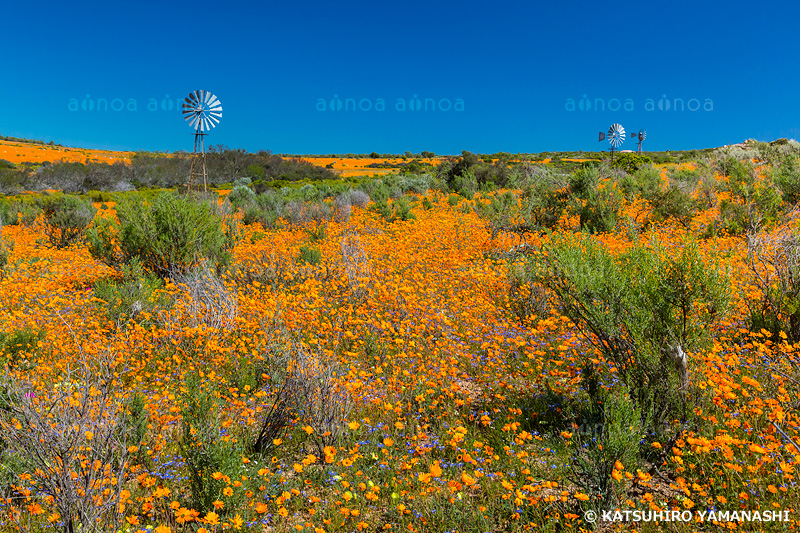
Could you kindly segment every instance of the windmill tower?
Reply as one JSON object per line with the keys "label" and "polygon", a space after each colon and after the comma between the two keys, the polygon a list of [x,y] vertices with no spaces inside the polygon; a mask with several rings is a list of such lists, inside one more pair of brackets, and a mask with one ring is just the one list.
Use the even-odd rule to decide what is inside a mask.
{"label": "windmill tower", "polygon": [[196,176],[199,184],[199,178],[202,177],[204,192],[207,192],[207,172],[205,156],[204,136],[220,122],[222,111],[221,103],[215,95],[206,90],[192,91],[185,99],[182,105],[184,118],[195,131],[195,137],[193,155],[188,186],[188,191],[191,191]]}
{"label": "windmill tower", "polygon": [[638,133],[634,138],[639,140],[638,141],[637,154],[641,154],[642,148],[642,143],[646,138],[646,132],[644,129],[640,129]]}
{"label": "windmill tower", "polygon": [[611,161],[613,164],[614,153],[615,149],[619,148],[626,139],[626,135],[624,127],[617,123],[611,125],[607,133],[599,132],[599,141],[608,140],[610,144]]}

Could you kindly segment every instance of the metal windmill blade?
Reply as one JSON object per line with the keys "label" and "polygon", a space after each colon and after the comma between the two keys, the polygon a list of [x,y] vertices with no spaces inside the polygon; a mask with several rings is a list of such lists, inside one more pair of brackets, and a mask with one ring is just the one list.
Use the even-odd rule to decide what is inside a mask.
{"label": "metal windmill blade", "polygon": [[617,123],[612,124],[608,131],[607,136],[613,150],[622,145],[626,138],[626,134],[623,126]]}
{"label": "metal windmill blade", "polygon": [[[195,176],[203,176],[204,191],[207,191],[207,174],[204,145],[204,136],[220,122],[222,114],[222,105],[218,98],[210,91],[202,90],[189,92],[182,105],[182,113],[185,120],[195,131],[195,139],[193,155],[187,192],[191,191]],[[198,159],[200,160],[200,169],[196,170]]]}
{"label": "metal windmill blade", "polygon": [[222,115],[222,108],[221,103],[217,97],[209,91],[201,90],[191,92],[185,99],[182,105],[184,118],[189,124],[193,128],[202,132],[212,129],[219,123]]}
{"label": "metal windmill blade", "polygon": [[640,129],[636,137],[638,139],[637,152],[637,153],[641,153],[642,142],[646,139],[646,132],[644,129]]}

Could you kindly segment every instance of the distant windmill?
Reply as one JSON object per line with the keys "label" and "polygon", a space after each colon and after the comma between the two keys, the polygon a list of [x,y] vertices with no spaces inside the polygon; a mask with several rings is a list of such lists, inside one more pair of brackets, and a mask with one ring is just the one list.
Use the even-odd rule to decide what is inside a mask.
{"label": "distant windmill", "polygon": [[[204,144],[204,136],[220,122],[222,111],[221,103],[215,95],[206,90],[192,91],[185,99],[182,105],[184,118],[195,131],[195,139],[188,188],[191,192],[195,176],[202,176],[204,192],[207,192],[207,173]],[[197,170],[198,160],[201,168]]]}
{"label": "distant windmill", "polygon": [[626,134],[623,126],[617,123],[611,125],[607,133],[599,132],[599,142],[608,139],[611,149],[611,160],[613,163],[613,157],[615,149],[616,149],[622,145],[626,138]]}
{"label": "distant windmill", "polygon": [[638,144],[637,153],[641,154],[642,148],[642,143],[646,138],[646,132],[644,129],[640,129],[638,133],[634,138],[638,139]]}

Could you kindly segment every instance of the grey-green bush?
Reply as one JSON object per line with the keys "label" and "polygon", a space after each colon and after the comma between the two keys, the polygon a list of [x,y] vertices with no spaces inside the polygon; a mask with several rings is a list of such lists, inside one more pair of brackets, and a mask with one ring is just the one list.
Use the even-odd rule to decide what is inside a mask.
{"label": "grey-green bush", "polygon": [[625,253],[616,256],[591,236],[584,235],[579,238],[565,237],[554,240],[541,254],[531,255],[524,278],[550,290],[562,314],[572,319],[586,339],[614,365],[616,372],[599,377],[611,383],[616,379],[629,391],[637,409],[658,428],[665,428],[673,419],[685,417],[686,360],[681,363],[675,357],[676,352],[689,352],[700,347],[708,340],[708,326],[727,311],[729,280],[716,263],[705,264],[700,258],[695,243],[689,242],[672,258],[656,240],[649,245],[637,243]]}
{"label": "grey-green bush", "polygon": [[154,314],[158,308],[168,303],[168,299],[164,295],[159,295],[157,291],[163,287],[163,283],[158,276],[144,270],[138,257],[134,257],[129,264],[124,264],[120,266],[122,275],[120,279],[100,279],[94,285],[94,290],[96,297],[104,301],[106,309],[106,316],[117,324],[118,326],[129,320],[138,321],[141,317]]}
{"label": "grey-green bush", "polygon": [[80,240],[84,237],[87,228],[92,221],[97,211],[90,202],[83,200],[76,196],[59,194],[57,195],[40,198],[38,203],[44,213],[45,225],[45,232],[51,245],[56,248],[61,249]]}
{"label": "grey-green bush", "polygon": [[130,264],[134,258],[138,258],[143,268],[163,278],[171,277],[187,272],[206,259],[220,272],[230,261],[233,239],[226,229],[230,222],[217,215],[209,203],[170,193],[161,193],[149,204],[135,197],[126,198],[117,204],[118,222],[104,219],[88,232],[89,252],[97,259],[115,268]]}

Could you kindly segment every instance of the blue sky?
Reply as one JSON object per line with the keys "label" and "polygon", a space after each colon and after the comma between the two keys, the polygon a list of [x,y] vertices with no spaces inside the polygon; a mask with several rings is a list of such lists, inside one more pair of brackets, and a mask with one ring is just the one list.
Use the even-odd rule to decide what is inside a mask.
{"label": "blue sky", "polygon": [[[190,90],[207,89],[218,95],[224,108],[221,122],[206,142],[244,149],[296,154],[432,151],[443,155],[468,150],[484,153],[607,149],[596,134],[618,121],[629,131],[648,130],[644,150],[692,149],[756,139],[800,138],[799,6],[793,2],[616,2],[498,2],[413,0],[399,4],[348,1],[292,3],[182,2],[12,2],[5,4],[0,91],[0,134],[51,140],[71,146],[141,150],[192,150],[193,134],[176,107]],[[627,141],[622,148],[635,149],[635,142]]]}

